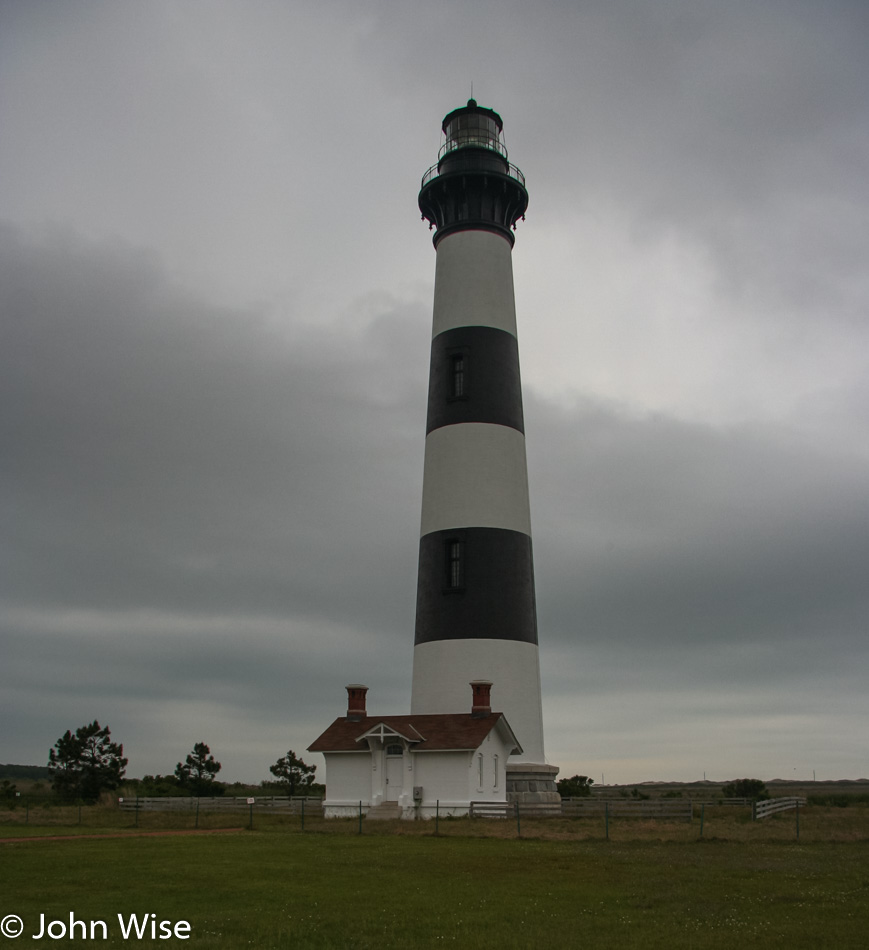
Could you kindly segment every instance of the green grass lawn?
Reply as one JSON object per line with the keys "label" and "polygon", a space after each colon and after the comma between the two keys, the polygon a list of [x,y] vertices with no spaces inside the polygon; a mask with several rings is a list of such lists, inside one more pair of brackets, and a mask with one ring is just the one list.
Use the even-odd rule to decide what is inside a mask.
{"label": "green grass lawn", "polygon": [[[461,823],[442,823],[443,836],[433,837],[431,823],[409,823],[358,836],[339,821],[326,833],[300,833],[289,825],[211,836],[27,842],[0,845],[0,917],[16,913],[26,922],[21,946],[64,946],[67,939],[29,939],[38,930],[39,917],[107,921],[110,939],[90,941],[105,947],[188,945],[200,948],[423,948],[451,946],[482,948],[698,948],[864,948],[869,940],[869,842],[865,834],[856,840],[778,840],[766,830],[760,840],[698,836],[698,823],[681,828],[679,839],[659,840],[641,823],[623,822],[608,842],[599,837],[509,838],[504,823],[476,823],[475,828],[498,828],[503,837],[461,834]],[[156,920],[190,921],[190,940],[122,940],[116,914],[156,914]],[[30,833],[56,833],[58,828],[28,826]],[[20,831],[6,825],[0,835]]]}

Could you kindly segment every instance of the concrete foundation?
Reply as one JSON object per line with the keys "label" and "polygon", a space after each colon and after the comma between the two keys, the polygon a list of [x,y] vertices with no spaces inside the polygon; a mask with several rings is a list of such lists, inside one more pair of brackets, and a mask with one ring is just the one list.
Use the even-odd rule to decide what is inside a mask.
{"label": "concrete foundation", "polygon": [[507,778],[506,782],[508,802],[517,802],[521,805],[534,805],[541,814],[561,814],[561,798],[556,789],[556,779],[559,769],[555,766],[540,764],[529,764],[517,763],[507,765]]}

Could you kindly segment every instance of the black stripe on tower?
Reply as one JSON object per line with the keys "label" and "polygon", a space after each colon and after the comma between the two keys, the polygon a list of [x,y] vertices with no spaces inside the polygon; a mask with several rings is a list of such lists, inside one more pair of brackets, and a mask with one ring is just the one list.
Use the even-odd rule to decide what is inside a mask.
{"label": "black stripe on tower", "polygon": [[498,528],[469,527],[431,532],[420,539],[420,547],[415,644],[440,640],[476,638],[514,640],[537,644],[536,608],[531,537],[521,532]]}
{"label": "black stripe on tower", "polygon": [[432,340],[427,423],[426,433],[443,426],[464,423],[489,423],[508,426],[524,433],[518,346],[515,336],[501,329],[481,326],[463,326],[444,331]]}

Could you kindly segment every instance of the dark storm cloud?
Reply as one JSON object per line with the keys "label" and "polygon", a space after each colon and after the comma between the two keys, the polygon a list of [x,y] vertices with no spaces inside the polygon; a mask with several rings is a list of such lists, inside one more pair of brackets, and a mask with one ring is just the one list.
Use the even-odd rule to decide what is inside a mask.
{"label": "dark storm cloud", "polygon": [[[85,607],[186,608],[208,601],[216,610],[313,610],[348,617],[375,561],[399,573],[408,553],[396,552],[383,527],[396,518],[415,519],[421,458],[401,445],[421,428],[425,385],[400,356],[407,345],[425,351],[426,329],[424,315],[387,309],[361,330],[348,325],[336,337],[317,329],[286,332],[260,314],[211,309],[173,289],[150,261],[130,250],[88,246],[58,235],[40,249],[21,245],[9,229],[4,234],[2,397],[5,441],[9,449],[6,498],[13,537],[25,533],[31,541],[8,565],[7,579],[17,598]],[[386,498],[374,489],[384,478],[393,485]],[[336,585],[335,556],[346,561]]]}
{"label": "dark storm cloud", "polygon": [[[374,649],[411,648],[405,632],[412,626],[425,381],[404,354],[406,347],[426,353],[427,320],[417,307],[390,300],[357,301],[353,324],[328,332],[271,321],[262,313],[223,310],[197,301],[171,284],[152,256],[130,248],[92,244],[65,232],[31,243],[6,226],[2,231],[0,431],[7,461],[3,475],[3,626],[7,699],[45,689],[54,699],[41,710],[123,705],[145,697],[158,705],[182,693],[192,704],[219,695],[224,706],[250,706],[251,687],[263,692],[257,708],[270,708],[289,689],[298,719],[319,690],[311,685],[324,665],[348,682]],[[7,721],[35,718],[13,703]],[[386,693],[392,673],[379,673]]]}
{"label": "dark storm cloud", "polygon": [[[463,5],[442,3],[432,15],[430,30],[451,33],[430,70],[476,84],[486,101],[505,102],[508,144],[533,188],[529,214],[545,234],[593,225],[594,217],[624,212],[637,235],[649,238],[675,232],[713,254],[720,291],[743,303],[757,299],[762,305],[753,319],[792,322],[796,316],[820,306],[829,319],[854,319],[866,288],[863,263],[869,250],[863,212],[869,197],[866,171],[869,65],[864,53],[869,21],[865,5],[844,2],[820,6],[804,3],[700,3],[684,0],[647,4],[616,2],[541,2],[526,16],[522,3],[480,3],[461,17],[462,30],[449,30]],[[373,39],[389,67],[404,48],[406,81],[424,86],[431,78],[401,38],[410,32],[414,12],[384,11]]]}
{"label": "dark storm cloud", "polygon": [[[649,642],[667,645],[757,641],[773,644],[829,637],[863,651],[860,617],[869,616],[864,569],[869,560],[869,466],[861,455],[825,454],[792,434],[762,426],[714,428],[656,417],[619,416],[590,404],[568,413],[539,412],[533,401],[529,407],[532,485],[545,506],[535,508],[536,548],[543,590],[554,582],[561,594],[572,593],[568,603],[542,598],[550,621],[563,638],[578,637],[585,643],[617,642],[635,648]],[[580,604],[582,624],[574,622]]]}

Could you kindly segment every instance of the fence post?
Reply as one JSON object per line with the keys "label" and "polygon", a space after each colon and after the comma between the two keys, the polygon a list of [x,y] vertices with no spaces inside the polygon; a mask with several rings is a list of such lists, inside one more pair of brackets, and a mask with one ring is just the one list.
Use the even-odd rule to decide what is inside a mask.
{"label": "fence post", "polygon": [[78,825],[81,825],[82,821],[82,808],[81,804],[79,804],[78,809]]}
{"label": "fence post", "polygon": [[795,810],[796,814],[796,837],[798,841],[800,836],[799,813],[799,800],[796,801],[796,806]]}
{"label": "fence post", "polygon": [[439,798],[436,802],[436,826],[435,835],[438,836],[439,834]]}
{"label": "fence post", "polygon": [[139,796],[137,791],[136,797],[135,808],[135,827],[138,827],[139,821]]}
{"label": "fence post", "polygon": [[704,836],[703,835],[704,819],[705,807],[705,803],[702,803],[701,806],[700,829],[700,837]]}
{"label": "fence post", "polygon": [[608,802],[605,802],[605,828],[606,840],[609,840],[609,831],[608,829],[609,825]]}
{"label": "fence post", "polygon": [[301,805],[301,830],[304,831],[305,819],[305,800],[303,797]]}
{"label": "fence post", "polygon": [[195,829],[198,829],[199,817],[199,800],[198,797],[196,801],[195,820]]}
{"label": "fence post", "polygon": [[359,804],[359,817],[358,834],[362,835],[362,802],[360,799]]}
{"label": "fence post", "polygon": [[519,801],[518,800],[514,803],[515,805],[516,814],[517,830],[517,836],[521,837],[520,811]]}

